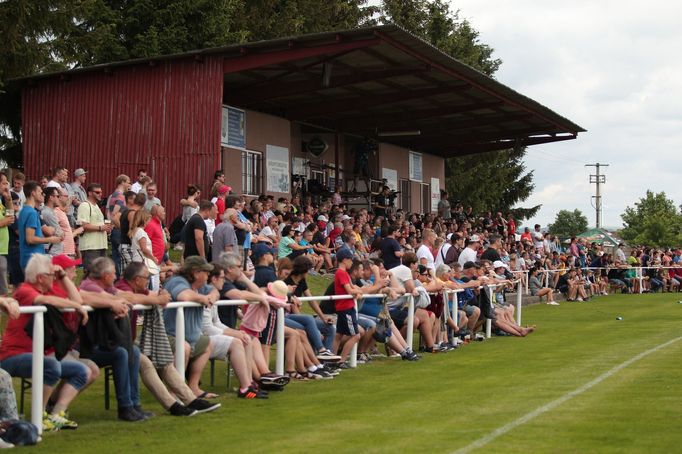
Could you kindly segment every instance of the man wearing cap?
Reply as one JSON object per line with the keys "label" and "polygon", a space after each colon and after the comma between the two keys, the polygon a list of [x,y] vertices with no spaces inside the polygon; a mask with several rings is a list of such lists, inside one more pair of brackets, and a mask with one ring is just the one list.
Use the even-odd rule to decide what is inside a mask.
{"label": "man wearing cap", "polygon": [[468,262],[477,262],[477,252],[481,245],[481,241],[478,235],[473,234],[469,239],[467,245],[462,251],[458,259],[458,263],[463,266]]}
{"label": "man wearing cap", "polygon": [[[203,257],[195,256],[188,256],[178,274],[169,279],[164,286],[165,290],[169,292],[173,301],[190,302],[195,302],[205,306],[211,306],[219,297],[219,291],[208,284],[209,272],[214,268]],[[185,363],[189,364],[188,385],[198,398],[216,398],[215,394],[205,392],[200,389],[199,384],[202,372],[210,357],[211,351],[210,337],[202,335],[203,319],[203,307],[184,308],[185,326]],[[177,310],[168,309],[164,311],[164,320],[171,347],[175,349],[175,331]]]}
{"label": "man wearing cap", "polygon": [[[345,363],[354,345],[358,343],[361,337],[358,326],[354,300],[351,298],[335,301],[335,309],[337,316],[337,331],[334,343],[333,351],[337,352],[340,345],[343,344],[342,352],[340,352],[342,368],[348,368]],[[334,279],[334,295],[350,295],[354,298],[362,297],[362,290],[353,284],[348,271],[351,267],[353,263],[353,255],[349,249],[342,248],[337,251],[338,269],[335,274]]]}
{"label": "man wearing cap", "polygon": [[87,200],[87,195],[85,189],[85,184],[87,177],[87,171],[81,168],[79,168],[74,171],[74,181],[70,184],[72,192],[76,196],[73,200],[73,206],[77,209],[79,205]]}

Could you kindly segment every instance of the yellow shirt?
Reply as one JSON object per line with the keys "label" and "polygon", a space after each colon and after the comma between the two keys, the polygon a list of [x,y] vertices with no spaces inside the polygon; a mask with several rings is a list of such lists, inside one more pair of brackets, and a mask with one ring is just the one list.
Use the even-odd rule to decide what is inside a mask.
{"label": "yellow shirt", "polygon": [[[78,208],[77,219],[80,224],[90,224],[94,226],[99,226],[104,225],[104,216],[101,210],[98,206],[87,201],[80,204]],[[107,249],[107,233],[103,231],[102,232],[94,231],[90,231],[82,234],[79,241],[79,248],[81,251],[88,250],[96,250]]]}

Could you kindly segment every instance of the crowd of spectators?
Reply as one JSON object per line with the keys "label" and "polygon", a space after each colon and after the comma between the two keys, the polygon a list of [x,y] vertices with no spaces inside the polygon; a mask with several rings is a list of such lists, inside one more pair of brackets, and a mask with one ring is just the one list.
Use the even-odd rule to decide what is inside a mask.
{"label": "crowd of spectators", "polygon": [[[623,291],[638,291],[627,264],[678,263],[681,255],[637,250],[626,260],[619,248],[616,257],[574,239],[565,248],[553,235],[544,235],[538,226],[517,236],[514,217],[500,212],[475,215],[470,207],[451,203],[444,191],[436,213],[417,214],[394,208],[386,186],[368,208],[348,208],[338,190],[330,199],[251,197],[234,194],[221,170],[207,191],[191,183],[183,200],[164,200],[152,176],[141,168],[134,182],[125,174],[106,184],[87,182],[87,170],[76,169],[71,180],[66,168],[58,167],[43,182],[27,181],[21,173],[0,176],[0,304],[10,317],[0,348],[0,376],[31,377],[32,342],[25,329],[30,317],[18,313],[19,306],[45,305],[51,308],[46,317],[52,331],[60,333],[45,351],[45,389],[43,426],[45,430],[75,429],[79,425],[69,418],[68,405],[99,376],[101,367],[112,366],[119,420],[140,421],[155,416],[140,406],[139,378],[164,409],[177,417],[217,410],[216,395],[201,388],[202,371],[210,360],[229,360],[239,382],[237,397],[249,399],[267,399],[271,390],[282,390],[292,380],[331,380],[349,366],[349,357],[357,345],[357,363],[368,363],[378,352],[378,344],[385,344],[385,354],[416,362],[426,354],[449,352],[475,339],[482,340],[481,327],[489,319],[497,335],[528,336],[536,327],[517,325],[506,295],[529,270],[530,291],[555,305],[554,292],[566,293],[569,299],[584,299],[618,285]],[[163,308],[171,301],[194,302],[202,306],[185,308],[185,338],[186,381],[174,366],[176,310]],[[285,375],[271,372],[269,357],[275,339],[277,308],[285,308]],[[308,279],[318,275],[328,275],[327,295],[349,295],[343,300],[301,302],[312,295]],[[666,271],[642,281],[648,289],[679,289],[679,274]],[[421,335],[417,352],[407,342],[408,296],[415,299],[414,327]],[[239,299],[254,303],[242,306],[214,306],[215,301]],[[165,204],[176,204],[180,214],[174,219],[166,219]],[[174,248],[182,251],[180,263],[171,262],[169,252]],[[152,307],[138,313],[131,309],[135,303]],[[455,297],[443,297],[443,290],[459,290]],[[5,399],[13,400],[12,391],[3,385]],[[609,267],[608,273],[581,267]],[[77,278],[77,267],[84,268],[83,280]],[[77,312],[58,312],[69,307]]]}

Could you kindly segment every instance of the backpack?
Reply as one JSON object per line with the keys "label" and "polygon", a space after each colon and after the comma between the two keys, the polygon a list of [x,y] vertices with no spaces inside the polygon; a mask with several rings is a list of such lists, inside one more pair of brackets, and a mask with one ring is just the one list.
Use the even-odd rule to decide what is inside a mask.
{"label": "backpack", "polygon": [[[335,314],[335,301],[321,301],[320,308],[324,314]],[[324,293],[324,296],[329,296],[334,295],[334,283],[332,282],[327,288]]]}

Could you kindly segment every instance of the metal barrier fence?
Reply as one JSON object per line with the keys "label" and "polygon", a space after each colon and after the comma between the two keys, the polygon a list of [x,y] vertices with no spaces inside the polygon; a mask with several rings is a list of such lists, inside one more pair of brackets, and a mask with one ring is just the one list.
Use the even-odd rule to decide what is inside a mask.
{"label": "metal barrier fence", "polygon": [[[31,421],[42,434],[44,351],[44,314],[47,309],[43,306],[23,306],[19,308],[21,314],[29,314],[34,315],[32,345],[32,376]],[[172,309],[177,310],[175,325],[175,366],[179,373],[184,377],[185,369],[185,324],[184,309],[189,308],[204,308],[201,304],[193,302],[172,302],[163,307],[167,310]],[[275,372],[280,375],[284,373],[284,309],[280,307],[277,311],[277,343]],[[412,347],[414,339],[414,295],[406,295],[408,308],[406,344]],[[319,301],[332,301],[348,299],[348,295],[332,295],[328,296],[314,296],[297,298],[302,302]],[[260,303],[244,300],[220,300],[213,304],[219,306],[237,306]],[[517,323],[521,324],[521,294],[524,280],[520,279],[518,283],[517,302]],[[464,289],[442,291],[445,302],[445,315],[449,316],[449,297],[464,291]],[[350,367],[357,368],[357,343],[351,351],[349,362]],[[367,294],[353,300],[357,311],[358,307],[357,303],[358,299],[376,298],[384,298],[385,294]],[[497,284],[477,287],[487,291],[490,304],[492,305],[492,289],[501,285]],[[133,305],[133,310],[149,310],[155,307],[151,305]],[[486,337],[491,338],[491,322],[488,318],[486,322]],[[457,305],[455,297],[454,314],[453,319],[457,319]],[[73,308],[61,309],[66,312],[74,312]],[[89,312],[94,311],[92,307],[84,305]]]}

